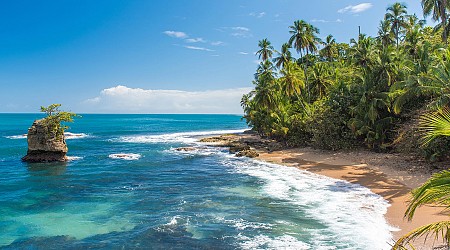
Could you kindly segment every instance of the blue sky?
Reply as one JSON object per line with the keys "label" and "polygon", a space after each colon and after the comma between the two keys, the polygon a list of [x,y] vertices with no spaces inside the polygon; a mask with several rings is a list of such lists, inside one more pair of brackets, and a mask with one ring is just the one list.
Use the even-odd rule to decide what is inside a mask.
{"label": "blue sky", "polygon": [[[82,113],[241,113],[239,102],[241,94],[250,91],[253,74],[257,66],[255,53],[258,41],[267,37],[277,49],[289,39],[289,27],[296,20],[302,19],[318,27],[323,38],[332,33],[338,42],[346,42],[357,36],[359,24],[363,33],[374,35],[387,7],[396,1],[319,0],[315,1],[283,0],[241,0],[213,1],[209,0],[133,1],[112,0],[18,1],[3,1],[0,6],[0,112],[37,112],[40,106],[55,103],[62,103],[65,109]],[[422,19],[420,1],[404,1],[410,13],[416,13]]]}

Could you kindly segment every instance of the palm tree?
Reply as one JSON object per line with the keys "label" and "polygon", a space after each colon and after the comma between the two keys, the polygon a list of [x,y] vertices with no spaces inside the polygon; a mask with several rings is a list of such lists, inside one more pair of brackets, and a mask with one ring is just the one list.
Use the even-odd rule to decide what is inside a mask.
{"label": "palm tree", "polygon": [[289,49],[292,47],[287,43],[282,44],[281,53],[280,52],[276,52],[280,55],[272,60],[274,62],[276,67],[279,68],[283,67],[284,68],[287,64],[293,60],[293,58]]}
{"label": "palm tree", "polygon": [[398,49],[399,41],[399,35],[401,31],[400,29],[406,27],[405,16],[407,13],[406,6],[403,4],[396,2],[398,3],[395,3],[391,6],[387,8],[387,12],[385,15],[385,20],[389,21],[391,24],[391,30],[394,35],[396,39],[396,44]]}
{"label": "palm tree", "polygon": [[361,34],[357,42],[355,39],[351,39],[352,48],[351,46],[349,50],[350,54],[350,55],[356,65],[364,68],[368,66],[371,62],[373,53],[375,53],[374,42],[374,40],[370,37],[365,36],[367,35]]}
{"label": "palm tree", "polygon": [[[289,40],[289,44],[294,47],[300,55],[299,61],[303,61],[303,65],[306,83],[308,83],[308,78],[307,73],[308,61],[304,60],[302,51],[304,51],[307,56],[306,59],[309,60],[309,53],[315,53],[317,50],[317,46],[320,42],[320,40],[317,36],[319,32],[317,28],[307,23],[303,20],[296,20],[293,26],[290,26],[291,30],[288,32],[293,35]],[[309,97],[310,95],[308,90]]]}
{"label": "palm tree", "polygon": [[[443,209],[450,209],[450,171],[446,170],[439,173],[436,173],[421,186],[413,191],[412,195],[412,199],[409,204],[405,213],[405,217],[409,220],[413,219],[416,209],[424,205],[434,204],[443,206]],[[416,239],[421,237],[425,237],[425,241],[430,236],[436,240],[440,237],[447,247],[450,245],[450,221],[439,221],[441,222],[432,223],[418,228],[408,233],[399,239],[392,248],[394,250],[406,248],[404,246],[409,244]],[[421,117],[420,124],[420,129],[425,132],[424,141],[423,140],[424,146],[439,136],[450,136],[450,110],[446,108],[437,112],[428,114]]]}
{"label": "palm tree", "polygon": [[259,56],[257,57],[263,61],[265,61],[271,58],[273,54],[274,48],[271,44],[271,42],[266,38],[264,39],[259,41],[258,45],[260,48],[261,49],[256,52],[256,56],[257,55]]}
{"label": "palm tree", "polygon": [[381,42],[382,46],[385,47],[392,44],[393,42],[392,34],[391,29],[391,24],[388,20],[384,20],[380,22],[380,25],[378,31],[378,37],[377,37]]}
{"label": "palm tree", "polygon": [[322,62],[323,63],[318,63],[313,66],[310,79],[310,83],[314,92],[318,95],[319,99],[320,99],[324,96],[325,96],[327,90],[329,86],[331,86],[333,83],[329,76],[329,71],[327,67],[327,64]]}
{"label": "palm tree", "polygon": [[303,55],[302,52],[307,48],[308,44],[308,40],[307,35],[308,37],[307,30],[307,26],[310,25],[303,20],[298,20],[294,22],[294,25],[289,27],[291,30],[288,32],[292,35],[289,40],[289,44],[300,54],[300,58],[304,56]]}
{"label": "palm tree", "polygon": [[443,28],[442,38],[447,44],[448,32],[447,8],[448,9],[450,8],[448,0],[421,0],[422,8],[423,8],[424,16],[425,17],[429,16],[431,13],[432,17],[432,20],[436,21],[440,21],[440,25],[435,28],[439,29],[437,28]]}
{"label": "palm tree", "polygon": [[292,96],[301,94],[301,90],[305,87],[305,84],[303,80],[304,77],[299,68],[298,64],[297,64],[293,62],[288,62],[281,71],[280,83],[285,94],[290,97]]}
{"label": "palm tree", "polygon": [[330,62],[333,61],[334,57],[338,52],[337,53],[336,41],[332,35],[328,35],[323,43],[322,43],[324,47],[323,47],[321,51],[320,51],[326,59],[326,60]]}

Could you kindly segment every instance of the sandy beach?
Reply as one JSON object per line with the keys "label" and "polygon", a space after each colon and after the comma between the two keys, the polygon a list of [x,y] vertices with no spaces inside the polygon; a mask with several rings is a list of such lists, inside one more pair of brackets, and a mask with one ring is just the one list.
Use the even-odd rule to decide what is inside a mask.
{"label": "sandy beach", "polygon": [[[404,213],[407,207],[407,203],[410,198],[410,192],[428,179],[432,173],[439,170],[430,171],[426,166],[427,163],[420,163],[411,158],[400,155],[373,152],[362,150],[343,152],[326,151],[309,148],[300,148],[269,150],[262,145],[267,144],[254,135],[243,134],[236,137],[232,140],[250,144],[259,154],[258,159],[273,163],[296,167],[311,172],[365,186],[375,193],[381,196],[390,203],[386,216],[388,223],[399,230],[392,231],[395,240],[411,230],[426,224],[444,220],[448,220],[448,214],[444,214],[442,207],[435,207],[429,206],[418,208],[414,218],[411,222],[404,218]],[[424,245],[420,240],[414,242],[415,249],[430,249],[441,246],[442,242],[434,242],[433,238],[429,238]]]}

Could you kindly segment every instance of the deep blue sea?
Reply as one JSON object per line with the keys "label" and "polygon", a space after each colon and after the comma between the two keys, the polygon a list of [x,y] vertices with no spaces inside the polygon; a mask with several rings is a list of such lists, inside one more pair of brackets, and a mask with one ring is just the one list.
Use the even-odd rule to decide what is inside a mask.
{"label": "deep blue sea", "polygon": [[[241,132],[248,128],[238,115],[84,115],[71,124],[66,137],[70,159],[68,163],[34,164],[22,163],[20,159],[27,152],[25,133],[34,120],[42,116],[38,114],[0,114],[0,248],[11,249],[273,249],[389,249],[390,228],[384,217],[388,203],[364,187],[306,172],[295,168],[266,163],[257,160],[233,157],[223,148],[208,147],[198,142],[198,137],[233,132]],[[189,152],[179,152],[174,149],[182,146],[194,146],[196,150]],[[116,154],[126,155],[125,160]]]}

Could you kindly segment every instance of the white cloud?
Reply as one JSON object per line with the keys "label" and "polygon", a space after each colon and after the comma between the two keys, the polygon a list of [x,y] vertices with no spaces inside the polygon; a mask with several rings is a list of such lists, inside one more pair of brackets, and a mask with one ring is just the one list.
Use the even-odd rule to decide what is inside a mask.
{"label": "white cloud", "polygon": [[340,19],[332,20],[316,19],[312,19],[311,22],[316,23],[341,23],[344,22]]}
{"label": "white cloud", "polygon": [[211,42],[211,45],[216,46],[225,45],[225,43],[221,41],[214,41],[216,42]]}
{"label": "white cloud", "polygon": [[98,96],[83,102],[84,108],[83,112],[116,113],[196,113],[241,114],[240,100],[243,94],[250,92],[252,88],[241,88],[217,90],[198,91],[162,90],[158,90],[134,88],[119,85],[114,87],[103,89]]}
{"label": "white cloud", "polygon": [[184,40],[189,43],[199,43],[197,42],[205,43],[206,41],[202,38],[191,38]]}
{"label": "white cloud", "polygon": [[190,46],[184,46],[185,48],[194,50],[198,50],[211,52],[213,51],[215,51],[207,48],[202,47]]}
{"label": "white cloud", "polygon": [[233,27],[230,29],[237,31],[249,32],[251,30],[248,28],[239,26],[237,27]]}
{"label": "white cloud", "polygon": [[239,54],[244,55],[248,55],[250,53],[244,52],[239,52]]}
{"label": "white cloud", "polygon": [[232,27],[230,28],[232,31],[231,35],[236,37],[240,37],[245,38],[250,37],[253,35],[250,33],[250,29],[246,27],[239,26],[237,27]]}
{"label": "white cloud", "polygon": [[249,15],[254,17],[261,18],[265,16],[267,14],[265,12],[261,12],[257,13],[253,12],[249,14]]}
{"label": "white cloud", "polygon": [[186,38],[189,36],[186,33],[178,31],[164,31],[163,33],[171,37],[180,38]]}
{"label": "white cloud", "polygon": [[358,13],[363,12],[371,8],[374,5],[371,3],[360,3],[362,4],[354,5],[350,5],[344,8],[338,10],[338,13],[348,13],[346,12],[354,13]]}

